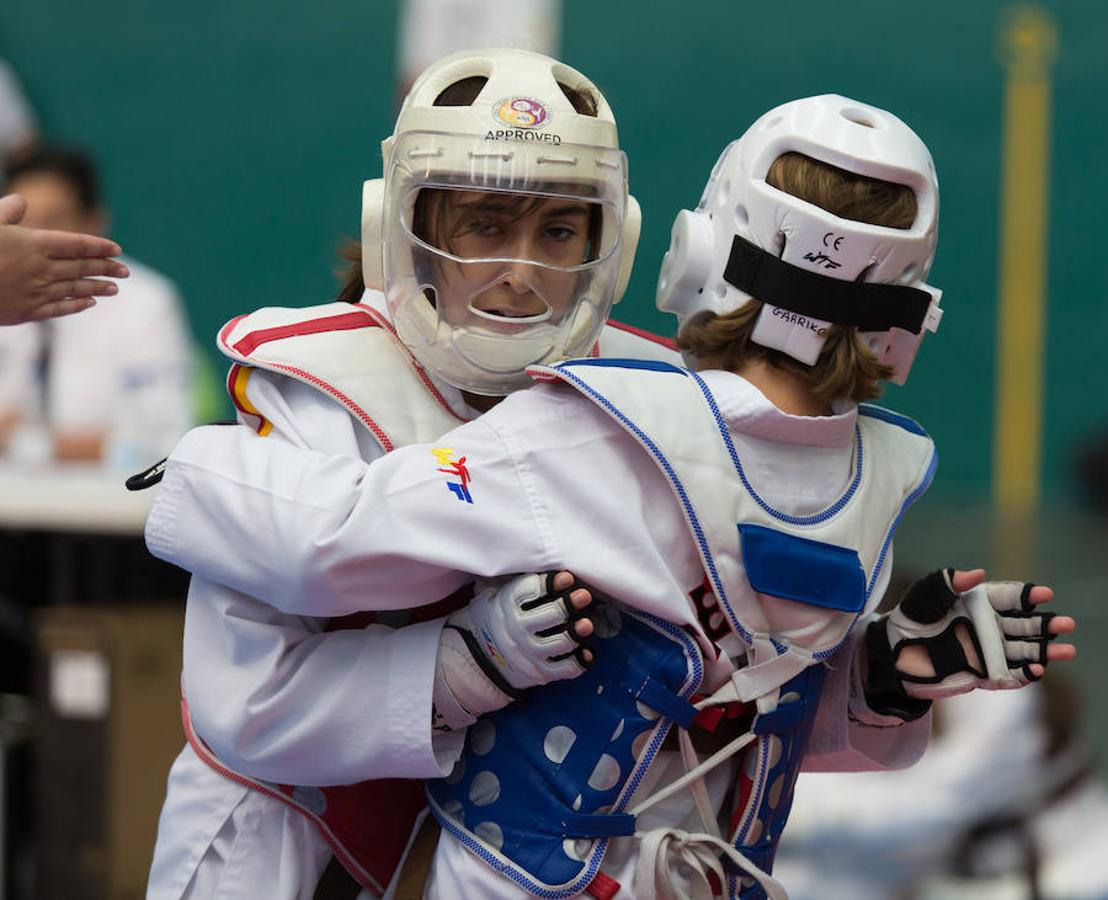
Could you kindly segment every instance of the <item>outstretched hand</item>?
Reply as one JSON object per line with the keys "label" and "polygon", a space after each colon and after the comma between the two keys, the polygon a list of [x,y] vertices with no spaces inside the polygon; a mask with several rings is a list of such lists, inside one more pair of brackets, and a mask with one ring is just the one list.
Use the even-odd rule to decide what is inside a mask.
{"label": "outstretched hand", "polygon": [[[922,645],[910,645],[903,648],[897,660],[897,668],[903,674],[911,676],[934,676],[934,668],[927,652]],[[955,591],[962,594],[986,582],[986,573],[983,568],[970,570],[954,570],[951,577],[951,583]],[[1049,642],[1046,646],[1046,662],[1073,661],[1077,655],[1077,648],[1073,644]],[[1047,634],[1053,637],[1075,633],[1076,621],[1071,616],[1052,614],[1047,626]],[[1032,585],[1028,592],[1028,601],[1034,608],[1050,602],[1054,599],[1053,589],[1044,585]],[[982,664],[968,632],[964,631],[958,636],[970,666],[980,669]],[[1032,661],[1027,665],[1034,678],[1041,678],[1045,672],[1044,664]]]}
{"label": "outstretched hand", "polygon": [[1021,582],[988,582],[983,569],[963,571],[938,570],[913,584],[891,613],[869,624],[865,639],[865,688],[868,705],[875,711],[911,719],[923,714],[931,700],[961,694],[977,688],[994,690],[1019,688],[1042,677],[1049,662],[1074,660],[1077,651],[1073,645],[1053,643],[1058,636],[1075,632],[1076,624],[1073,618],[1040,609],[1054,598],[1050,587]]}
{"label": "outstretched hand", "polygon": [[110,296],[118,292],[118,286],[102,277],[125,278],[130,273],[123,263],[110,258],[121,254],[121,248],[113,241],[92,235],[20,227],[18,223],[25,213],[26,205],[20,196],[12,194],[0,198],[0,326],[73,314],[94,305],[96,296]]}

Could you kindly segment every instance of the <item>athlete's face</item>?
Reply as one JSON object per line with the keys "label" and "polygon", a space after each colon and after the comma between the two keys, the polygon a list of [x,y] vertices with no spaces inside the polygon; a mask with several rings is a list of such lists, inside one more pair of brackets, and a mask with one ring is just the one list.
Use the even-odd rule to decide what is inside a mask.
{"label": "athlete's face", "polygon": [[[429,237],[434,245],[463,260],[499,258],[518,261],[461,263],[450,260],[439,261],[437,304],[441,313],[452,325],[473,324],[509,332],[525,326],[512,320],[549,314],[549,322],[558,322],[572,301],[579,273],[554,270],[525,260],[568,269],[587,261],[590,242],[590,204],[582,201],[469,191],[447,191],[440,194],[441,210],[434,218]],[[471,310],[485,314],[476,317]]]}

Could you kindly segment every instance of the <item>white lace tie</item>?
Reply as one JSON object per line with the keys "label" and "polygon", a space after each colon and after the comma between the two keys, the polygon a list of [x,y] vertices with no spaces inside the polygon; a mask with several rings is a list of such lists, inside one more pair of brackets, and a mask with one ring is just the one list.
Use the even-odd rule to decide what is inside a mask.
{"label": "white lace tie", "polygon": [[[713,872],[725,890],[729,880],[720,857],[725,856],[736,866],[760,884],[770,900],[788,900],[785,890],[773,877],[753,864],[734,847],[719,837],[705,833],[689,833],[679,829],[662,828],[635,834],[640,842],[634,879],[634,895],[641,900],[713,900],[714,895],[708,875]],[[675,881],[671,873],[672,856],[682,865],[681,874],[688,877],[688,891]]]}

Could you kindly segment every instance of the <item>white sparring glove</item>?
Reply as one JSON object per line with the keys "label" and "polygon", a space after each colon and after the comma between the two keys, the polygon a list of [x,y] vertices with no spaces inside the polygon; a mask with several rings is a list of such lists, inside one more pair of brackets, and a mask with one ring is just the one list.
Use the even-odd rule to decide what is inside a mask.
{"label": "white sparring glove", "polygon": [[[869,624],[865,639],[868,656],[867,703],[877,712],[910,720],[925,714],[932,700],[964,693],[978,687],[991,690],[1020,688],[1038,679],[1030,670],[1031,663],[1047,665],[1047,644],[1056,637],[1047,632],[1054,613],[1038,613],[1028,599],[1033,584],[1021,582],[986,582],[959,595],[952,587],[952,569],[937,571],[914,583],[893,611]],[[904,674],[895,666],[901,652],[908,645],[922,645],[927,652],[935,674],[929,677]],[[976,666],[968,661],[958,634],[966,635],[977,654]]]}
{"label": "white sparring glove", "polygon": [[472,724],[479,715],[501,708],[520,696],[522,690],[546,683],[576,677],[586,669],[584,640],[575,633],[576,621],[588,616],[588,608],[577,610],[571,605],[570,594],[582,587],[576,581],[563,591],[553,590],[554,572],[516,576],[506,581],[483,584],[468,605],[450,616],[442,632],[434,688],[433,728],[445,732]]}

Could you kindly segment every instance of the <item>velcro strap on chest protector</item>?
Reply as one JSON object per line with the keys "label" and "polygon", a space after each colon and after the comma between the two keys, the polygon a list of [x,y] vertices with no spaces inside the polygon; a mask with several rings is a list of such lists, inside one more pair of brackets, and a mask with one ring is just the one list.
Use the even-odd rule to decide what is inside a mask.
{"label": "velcro strap on chest protector", "polygon": [[704,672],[697,644],[677,626],[649,617],[594,603],[596,663],[580,677],[529,691],[521,700],[480,720],[469,732],[463,754],[451,776],[428,785],[431,808],[443,828],[484,861],[528,891],[548,897],[570,897],[582,891],[596,875],[610,837],[634,834],[636,820],[623,810],[659,750],[670,725],[676,720],[689,725],[698,713],[688,700],[699,687]]}
{"label": "velcro strap on chest protector", "polygon": [[855,549],[814,540],[760,525],[739,523],[738,528],[741,538],[741,552],[747,578],[754,590],[762,594],[845,613],[856,614],[863,610],[867,599],[866,578],[858,553]]}

